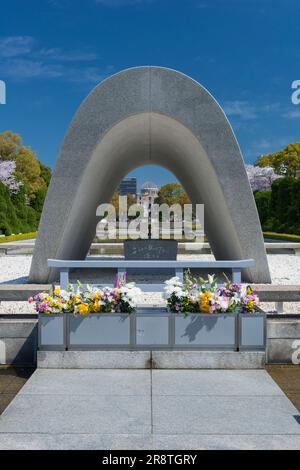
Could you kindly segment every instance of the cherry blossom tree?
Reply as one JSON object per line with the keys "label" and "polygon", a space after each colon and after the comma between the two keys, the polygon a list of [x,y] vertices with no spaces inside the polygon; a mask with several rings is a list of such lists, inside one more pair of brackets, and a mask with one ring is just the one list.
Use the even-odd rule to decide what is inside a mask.
{"label": "cherry blossom tree", "polygon": [[8,160],[2,161],[0,159],[0,181],[9,189],[11,193],[15,194],[18,193],[22,185],[22,183],[16,179],[15,175],[14,175],[16,167],[16,163],[13,161]]}
{"label": "cherry blossom tree", "polygon": [[282,176],[277,175],[272,167],[262,167],[251,165],[246,165],[246,170],[252,191],[263,190],[270,190],[272,185],[273,181]]}

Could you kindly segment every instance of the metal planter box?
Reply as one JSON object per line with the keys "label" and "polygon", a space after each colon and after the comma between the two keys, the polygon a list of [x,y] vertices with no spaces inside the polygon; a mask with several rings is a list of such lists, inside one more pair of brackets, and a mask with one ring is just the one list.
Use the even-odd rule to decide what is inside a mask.
{"label": "metal planter box", "polygon": [[169,347],[169,331],[170,315],[165,312],[158,313],[151,313],[115,314],[117,313],[92,314],[86,317],[76,316],[71,314],[67,316],[67,349],[148,349],[159,347]]}
{"label": "metal planter box", "polygon": [[173,314],[174,318],[174,344],[177,348],[184,349],[190,348],[203,349],[223,349],[236,350],[238,342],[237,333],[237,314],[232,313],[226,314],[206,314],[196,313],[186,316],[183,314]]}
{"label": "metal planter box", "polygon": [[262,312],[252,314],[245,314],[243,313],[239,314],[239,350],[264,350],[266,346],[266,315]]}
{"label": "metal planter box", "polygon": [[198,350],[265,350],[266,332],[266,321],[264,313],[250,314],[225,313],[221,314],[207,314],[195,313],[187,315],[170,313],[164,310],[154,310],[150,314],[149,309],[129,315],[128,314],[110,313],[91,314],[87,316],[76,316],[72,314],[51,315],[39,314],[39,349],[43,350],[82,350],[87,349],[96,350],[113,349],[136,350],[149,349]]}
{"label": "metal planter box", "polygon": [[137,313],[132,317],[133,343],[134,347],[141,349],[169,348],[172,347],[172,339],[171,335],[172,329],[172,318],[170,313],[162,311],[158,313]]}
{"label": "metal planter box", "polygon": [[130,316],[126,314],[102,313],[98,314],[91,314],[87,316],[82,316],[69,314],[67,320],[67,345],[68,349],[94,349],[106,347],[118,348],[122,347],[129,348],[130,346],[131,331],[130,324]]}
{"label": "metal planter box", "polygon": [[40,350],[44,349],[49,350],[65,350],[67,346],[66,328],[67,318],[67,314],[59,314],[55,315],[39,314],[38,329],[38,346]]}

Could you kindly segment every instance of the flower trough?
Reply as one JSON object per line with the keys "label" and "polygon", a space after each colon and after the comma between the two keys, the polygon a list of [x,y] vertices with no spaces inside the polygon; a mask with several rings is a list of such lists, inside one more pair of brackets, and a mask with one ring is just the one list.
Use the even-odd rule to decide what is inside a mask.
{"label": "flower trough", "polygon": [[66,292],[57,288],[51,294],[41,293],[30,299],[39,313],[39,350],[47,350],[122,349],[126,350],[161,349],[192,350],[265,350],[266,326],[265,314],[259,309],[259,299],[250,287],[233,284],[227,279],[224,285],[218,286],[215,276],[209,276],[207,280],[200,278],[193,278],[187,272],[182,283],[176,276],[165,282],[164,296],[167,306],[161,309],[137,308],[142,300],[142,291],[132,283],[126,283],[125,276],[117,279],[113,288],[106,287],[101,289],[87,286],[86,290],[79,282],[77,289],[70,287]]}

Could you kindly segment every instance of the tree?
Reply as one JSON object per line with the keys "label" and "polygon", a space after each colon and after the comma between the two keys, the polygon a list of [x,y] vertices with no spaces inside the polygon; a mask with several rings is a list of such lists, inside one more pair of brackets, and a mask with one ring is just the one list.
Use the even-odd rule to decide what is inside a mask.
{"label": "tree", "polygon": [[45,165],[41,162],[39,162],[41,171],[41,177],[45,182],[48,188],[48,186],[49,186],[52,174],[51,172],[51,168]]}
{"label": "tree", "polygon": [[41,214],[43,207],[47,192],[47,188],[45,187],[44,187],[37,191],[36,195],[35,193],[35,198],[32,202],[32,206],[35,211]]}
{"label": "tree", "polygon": [[21,137],[11,131],[6,131],[0,134],[0,233],[7,235],[12,233],[29,232],[37,230],[38,225],[44,201],[51,176],[51,172],[50,168],[42,164],[36,157],[35,153],[28,147],[23,146]]}
{"label": "tree", "polygon": [[255,162],[255,166],[266,167],[272,167],[278,175],[295,177],[297,173],[296,172],[300,170],[300,142],[297,142],[289,144],[282,150],[269,154],[260,156]]}
{"label": "tree", "polygon": [[18,193],[22,185],[22,183],[16,179],[15,174],[16,163],[13,161],[8,160],[2,161],[0,159],[0,181],[9,189],[11,193]]}
{"label": "tree", "polygon": [[271,209],[271,197],[272,191],[270,190],[262,190],[254,192],[254,196],[261,224],[264,229],[266,225],[269,222]]}
{"label": "tree", "polygon": [[22,144],[22,138],[18,134],[14,133],[11,131],[6,131],[2,133],[0,133],[0,159],[3,160],[15,160],[15,159],[18,154]]}
{"label": "tree", "polygon": [[272,185],[272,191],[258,191],[254,192],[254,195],[262,226],[264,231],[270,231],[300,235],[300,178],[284,177],[275,180]]}
{"label": "tree", "polygon": [[44,165],[37,159],[36,154],[28,147],[24,147],[21,136],[11,131],[6,131],[0,134],[0,160],[5,161],[9,160],[15,162],[16,166],[15,175],[17,179],[23,183],[30,202],[34,200],[38,191],[47,188],[51,177],[51,172],[50,168]]}
{"label": "tree", "polygon": [[187,194],[181,184],[177,183],[168,183],[160,188],[158,192],[158,196],[154,202],[160,205],[161,204],[167,204],[170,206],[174,204],[179,204],[183,207],[184,204],[190,204],[191,202]]}
{"label": "tree", "polygon": [[28,196],[31,201],[35,199],[36,193],[42,189],[47,187],[45,182],[41,175],[41,169],[40,164],[33,152],[28,148],[22,147],[19,152],[16,158],[16,175],[20,181],[22,181],[26,190]]}
{"label": "tree", "polygon": [[274,181],[281,176],[277,175],[272,167],[262,167],[250,165],[246,165],[246,170],[249,181],[252,191],[261,191],[270,190],[273,182]]}

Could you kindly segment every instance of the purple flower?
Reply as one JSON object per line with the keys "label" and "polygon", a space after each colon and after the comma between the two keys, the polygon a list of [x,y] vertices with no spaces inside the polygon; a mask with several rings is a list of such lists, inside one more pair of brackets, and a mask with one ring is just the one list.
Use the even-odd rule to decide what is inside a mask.
{"label": "purple flower", "polygon": [[37,311],[42,313],[46,311],[47,311],[47,310],[49,306],[49,302],[44,301],[37,305]]}

